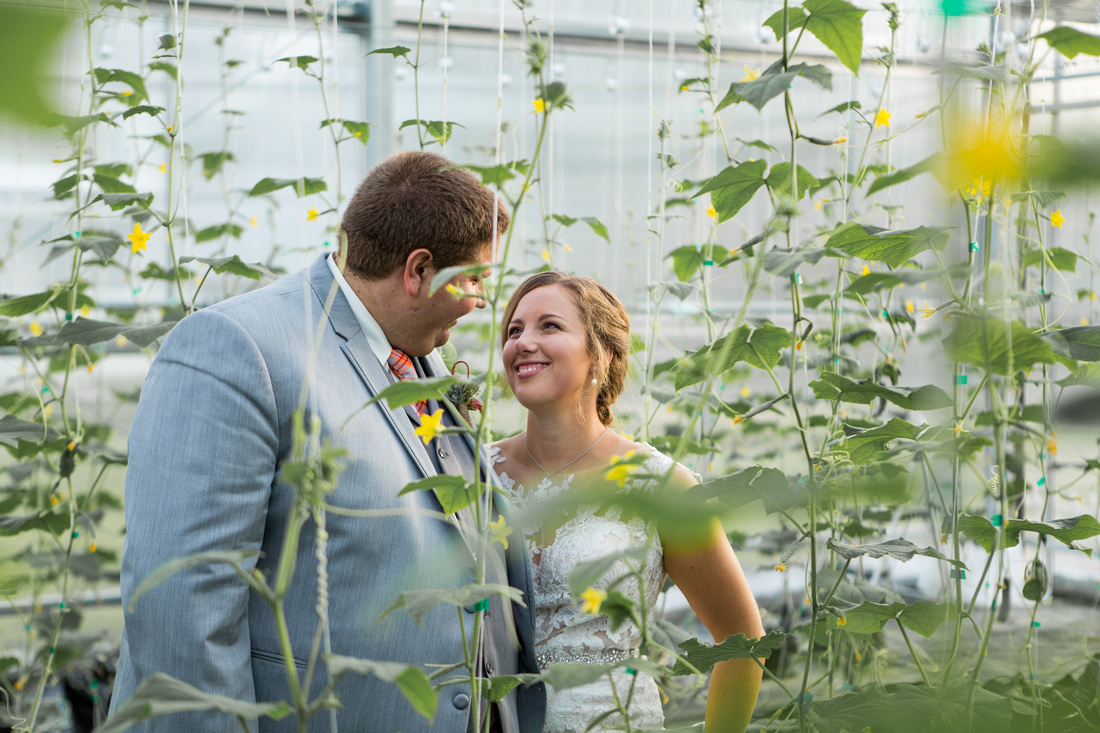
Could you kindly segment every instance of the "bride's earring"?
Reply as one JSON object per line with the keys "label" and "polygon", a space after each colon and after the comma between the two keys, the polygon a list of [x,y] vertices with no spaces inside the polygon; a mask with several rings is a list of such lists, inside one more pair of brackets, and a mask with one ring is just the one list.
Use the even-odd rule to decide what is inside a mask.
{"label": "bride's earring", "polygon": [[593,365],[592,370],[592,382],[591,382],[593,386],[596,386],[598,383],[596,376],[596,367],[597,366]]}

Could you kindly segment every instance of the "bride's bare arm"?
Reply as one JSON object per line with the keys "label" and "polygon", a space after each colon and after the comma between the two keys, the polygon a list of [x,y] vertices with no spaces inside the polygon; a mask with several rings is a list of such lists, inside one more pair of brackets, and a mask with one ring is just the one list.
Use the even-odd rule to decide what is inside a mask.
{"label": "bride's bare arm", "polygon": [[[728,636],[743,633],[750,638],[764,636],[758,608],[744,573],[718,519],[714,519],[700,536],[688,537],[679,532],[660,532],[666,572],[684,594],[696,614],[719,644]],[[725,661],[714,667],[709,685],[706,720],[706,733],[743,732],[749,723],[756,703],[762,674],[760,667],[751,659]],[[692,473],[678,465],[673,481],[676,488],[685,489],[696,483]]]}

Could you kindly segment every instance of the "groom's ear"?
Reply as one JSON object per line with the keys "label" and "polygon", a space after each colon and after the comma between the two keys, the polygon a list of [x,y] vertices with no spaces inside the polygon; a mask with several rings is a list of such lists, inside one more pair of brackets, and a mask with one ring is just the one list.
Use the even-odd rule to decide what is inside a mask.
{"label": "groom's ear", "polygon": [[426,297],[431,285],[431,280],[436,270],[434,266],[432,253],[428,249],[420,248],[410,253],[405,262],[402,274],[402,281],[406,294],[411,298],[416,298],[422,291]]}

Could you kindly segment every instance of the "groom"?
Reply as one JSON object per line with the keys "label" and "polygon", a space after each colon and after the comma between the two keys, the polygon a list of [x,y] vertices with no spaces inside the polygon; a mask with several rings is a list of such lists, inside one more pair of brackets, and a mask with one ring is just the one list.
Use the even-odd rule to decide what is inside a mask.
{"label": "groom", "polygon": [[[455,265],[491,265],[509,216],[475,177],[436,154],[406,151],[389,157],[370,171],[350,201],[341,224],[349,239],[346,269],[324,254],[311,267],[253,292],[214,305],[185,318],[167,337],[148,374],[129,438],[122,590],[126,606],[144,577],[171,559],[201,552],[258,551],[243,567],[261,572],[271,585],[294,504],[293,490],[279,479],[280,464],[292,457],[292,417],[301,403],[320,422],[323,439],[346,450],[345,469],[327,500],[329,644],[333,655],[416,664],[429,672],[465,660],[463,637],[472,638],[477,608],[434,607],[419,626],[402,610],[377,620],[402,591],[456,587],[475,582],[469,512],[445,517],[433,492],[397,493],[410,482],[441,473],[474,476],[475,457],[469,436],[443,433],[426,445],[413,431],[420,424],[416,405],[390,411],[383,402],[359,409],[377,393],[398,379],[446,375],[435,349],[448,341],[450,328],[482,301],[456,297],[442,288],[428,295],[436,272]],[[279,634],[271,609],[225,564],[204,563],[179,573],[139,598],[126,616],[112,711],[131,695],[145,677],[161,671],[208,692],[246,701],[290,700]],[[339,688],[338,729],[349,732],[430,731],[461,733],[477,725],[468,683],[441,687],[433,721],[418,714],[395,686],[371,676],[347,675]],[[534,658],[532,609],[491,597],[484,619],[481,676],[539,671]],[[302,530],[295,573],[284,602],[287,632],[301,679],[318,625],[318,572],[313,521]],[[541,687],[519,688],[493,707],[494,728],[507,733],[536,733],[542,729],[546,695]],[[486,583],[511,583],[530,601],[530,564],[519,540],[506,558],[499,543],[489,543]],[[238,731],[238,721],[222,712],[172,713],[149,720],[146,731]],[[252,730],[294,731],[294,720],[261,718]],[[311,719],[310,731],[330,730],[330,713],[326,709]],[[461,275],[451,282],[462,291],[479,291],[477,277]],[[458,424],[448,405],[430,400],[423,411],[444,408],[444,424]],[[311,702],[327,681],[323,663],[313,677]]]}

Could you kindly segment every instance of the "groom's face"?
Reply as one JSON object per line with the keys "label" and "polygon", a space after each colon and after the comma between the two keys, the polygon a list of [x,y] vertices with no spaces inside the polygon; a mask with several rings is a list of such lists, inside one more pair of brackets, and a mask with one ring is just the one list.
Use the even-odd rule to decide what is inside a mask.
{"label": "groom's face", "polygon": [[[415,352],[408,352],[416,356],[422,356],[447,343],[450,335],[450,329],[456,325],[459,319],[469,314],[474,308],[485,308],[485,299],[472,297],[457,297],[444,286],[429,297],[426,288],[422,289],[421,301],[410,327],[410,336],[415,343]],[[487,243],[475,258],[467,264],[484,268],[473,272],[460,274],[449,282],[460,292],[486,295],[481,280],[489,274],[488,268],[494,262],[495,248]],[[429,285],[436,271],[431,270],[426,280]]]}

